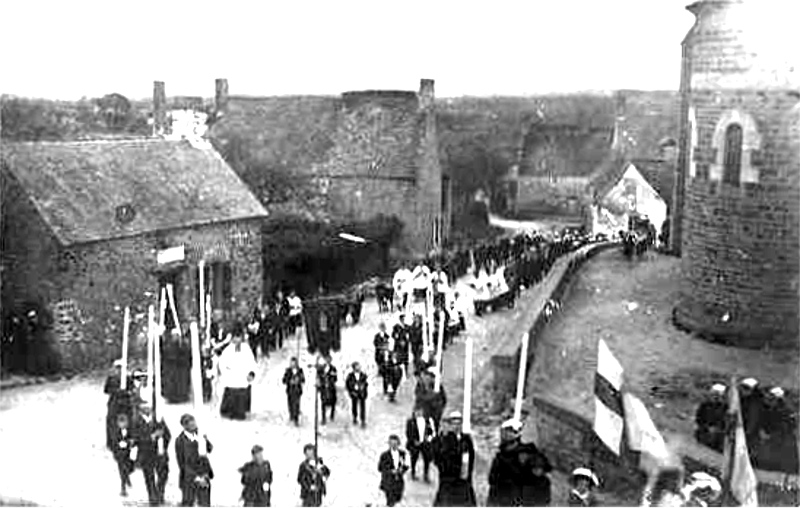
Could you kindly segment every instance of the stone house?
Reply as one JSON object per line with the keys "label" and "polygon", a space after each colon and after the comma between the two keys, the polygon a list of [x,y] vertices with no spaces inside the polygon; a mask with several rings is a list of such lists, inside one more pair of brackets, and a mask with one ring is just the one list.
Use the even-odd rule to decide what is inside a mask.
{"label": "stone house", "polygon": [[674,197],[675,211],[670,240],[682,256],[683,287],[675,315],[678,322],[692,330],[740,345],[763,347],[796,347],[800,327],[798,291],[800,284],[800,107],[800,63],[790,44],[774,44],[776,38],[789,33],[791,26],[775,27],[775,23],[793,19],[792,4],[745,2],[730,0],[703,0],[687,7],[697,20],[683,41],[681,88],[681,131]]}
{"label": "stone house", "polygon": [[64,370],[77,370],[107,364],[120,354],[124,306],[132,307],[131,343],[142,346],[148,304],[157,306],[161,287],[174,286],[174,304],[167,314],[168,327],[173,325],[173,314],[183,326],[200,315],[199,264],[204,261],[206,287],[213,309],[232,312],[258,301],[261,295],[262,278],[260,225],[267,212],[210,145],[161,139],[136,139],[53,143],[9,143],[2,145],[3,227],[2,235],[3,309],[11,310],[34,306],[46,320],[47,340]]}
{"label": "stone house", "polygon": [[[227,80],[216,80],[215,116],[208,135],[251,189],[261,189],[260,201],[272,212],[305,217],[310,220],[330,223],[367,221],[379,215],[396,217],[404,224],[400,246],[410,253],[426,253],[442,246],[449,236],[451,220],[450,177],[439,162],[433,80],[422,79],[419,92],[387,90],[348,92],[340,96],[250,97],[229,94]],[[265,182],[278,176],[292,183],[281,189],[269,189]]]}

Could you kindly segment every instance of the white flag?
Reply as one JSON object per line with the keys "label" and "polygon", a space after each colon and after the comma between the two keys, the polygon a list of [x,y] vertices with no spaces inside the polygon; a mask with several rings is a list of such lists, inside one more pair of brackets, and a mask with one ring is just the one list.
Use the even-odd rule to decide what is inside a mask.
{"label": "white flag", "polygon": [[595,410],[594,430],[600,440],[610,449],[619,456],[620,446],[624,427],[622,398],[620,392],[623,379],[623,368],[611,352],[605,342],[601,339],[598,345],[598,357],[597,372],[595,378]]}
{"label": "white flag", "polygon": [[668,460],[668,452],[665,441],[653,422],[646,407],[642,401],[632,394],[626,392],[623,396],[623,403],[629,448],[634,451],[641,453],[640,466],[648,470]]}

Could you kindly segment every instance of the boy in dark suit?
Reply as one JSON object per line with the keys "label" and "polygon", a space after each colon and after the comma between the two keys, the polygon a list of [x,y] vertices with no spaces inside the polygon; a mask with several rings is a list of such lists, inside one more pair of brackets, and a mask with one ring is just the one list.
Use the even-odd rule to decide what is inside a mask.
{"label": "boy in dark suit", "polygon": [[366,424],[365,408],[368,391],[368,379],[366,374],[362,371],[359,363],[355,361],[352,365],[353,369],[348,375],[345,382],[346,388],[351,399],[353,424],[357,424],[360,416],[361,426],[365,428]]}
{"label": "boy in dark suit", "polygon": [[196,422],[193,416],[184,413],[180,421],[184,431],[176,438],[175,447],[176,457],[180,471],[180,485],[182,493],[182,501],[181,506],[194,506],[195,502],[200,506],[210,506],[210,492],[211,486],[210,481],[213,477],[213,472],[207,454],[212,452],[213,446],[207,439],[205,435],[199,436]]}
{"label": "boy in dark suit", "polygon": [[391,507],[402,500],[405,485],[404,480],[404,474],[409,469],[405,450],[399,450],[400,438],[396,435],[389,436],[389,449],[382,453],[379,459],[378,470],[381,474],[380,489],[385,492],[387,506]]}
{"label": "boy in dark suit", "polygon": [[430,483],[429,475],[430,465],[432,461],[432,443],[436,435],[436,428],[433,418],[426,416],[420,408],[415,408],[411,416],[407,421],[406,426],[407,448],[410,454],[411,462],[411,476],[412,480],[416,480],[416,465],[421,454],[424,467],[424,482]]}
{"label": "boy in dark suit", "polygon": [[130,476],[134,469],[135,454],[134,450],[135,446],[135,439],[129,427],[129,418],[125,413],[117,414],[116,427],[111,440],[113,457],[117,463],[121,484],[120,496],[127,496],[127,487],[131,487]]}
{"label": "boy in dark suit", "polygon": [[171,438],[170,431],[163,419],[155,420],[152,416],[151,407],[145,403],[140,407],[135,429],[136,443],[138,450],[138,462],[142,470],[148,494],[150,506],[159,506],[164,504],[164,492],[169,473],[169,465],[168,448]]}
{"label": "boy in dark suit", "polygon": [[336,385],[338,379],[338,375],[336,367],[332,365],[330,357],[324,357],[321,361],[317,368],[317,380],[320,399],[322,425],[326,424],[328,408],[330,411],[330,419],[334,422],[336,404],[337,400]]}
{"label": "boy in dark suit", "polygon": [[330,474],[329,468],[323,464],[322,460],[316,456],[315,448],[313,444],[308,444],[304,446],[305,459],[300,466],[298,472],[297,480],[301,487],[302,507],[316,507],[321,506],[322,500],[326,493],[326,482]]}
{"label": "boy in dark suit", "polygon": [[267,507],[271,505],[271,484],[273,479],[273,475],[269,461],[264,460],[263,455],[263,448],[257,445],[252,448],[252,460],[240,468],[239,471],[242,475],[241,482],[244,486],[242,494],[242,498],[244,502],[244,506],[255,507]]}

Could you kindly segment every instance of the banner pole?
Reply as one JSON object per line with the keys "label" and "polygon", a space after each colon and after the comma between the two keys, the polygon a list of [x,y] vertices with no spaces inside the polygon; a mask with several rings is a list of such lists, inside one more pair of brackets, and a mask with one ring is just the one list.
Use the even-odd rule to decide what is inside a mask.
{"label": "banner pole", "polygon": [[200,260],[198,264],[199,276],[199,326],[203,329],[205,326],[206,319],[205,286],[205,264],[204,260]]}
{"label": "banner pole", "polygon": [[471,414],[472,384],[473,372],[472,368],[473,358],[473,338],[471,334],[467,336],[464,372],[464,389],[463,412],[463,418],[462,431],[465,435],[471,433]]}
{"label": "banner pole", "polygon": [[154,421],[156,416],[160,411],[162,392],[162,377],[161,334],[155,332],[152,343],[154,363],[154,379],[153,404],[153,409]]}
{"label": "banner pole", "polygon": [[442,360],[443,356],[443,348],[444,326],[444,316],[440,313],[439,334],[439,338],[436,351],[436,365],[437,375],[435,379],[435,391],[440,393],[442,384],[443,370]]}
{"label": "banner pole", "polygon": [[129,332],[130,324],[130,308],[125,306],[124,313],[122,347],[122,361],[120,387],[123,391],[127,389],[128,367]]}
{"label": "banner pole", "polygon": [[514,409],[514,418],[521,421],[522,408],[527,369],[527,365],[529,344],[529,333],[525,332],[522,337],[521,351],[520,355],[518,376]]}

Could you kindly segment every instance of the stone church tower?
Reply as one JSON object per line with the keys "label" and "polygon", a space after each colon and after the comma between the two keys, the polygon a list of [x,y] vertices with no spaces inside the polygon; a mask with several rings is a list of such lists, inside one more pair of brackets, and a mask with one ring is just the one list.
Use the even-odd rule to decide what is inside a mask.
{"label": "stone church tower", "polygon": [[777,30],[769,23],[792,15],[779,12],[781,8],[791,8],[792,2],[763,2],[759,0],[701,0],[687,7],[697,20],[683,42],[681,131],[679,164],[675,195],[676,212],[671,237],[674,248],[682,253],[682,289],[675,316],[679,323],[695,331],[746,347],[796,347],[798,343],[798,279],[800,257],[800,66],[782,57],[781,52],[792,51],[798,61],[797,46],[771,44]]}

